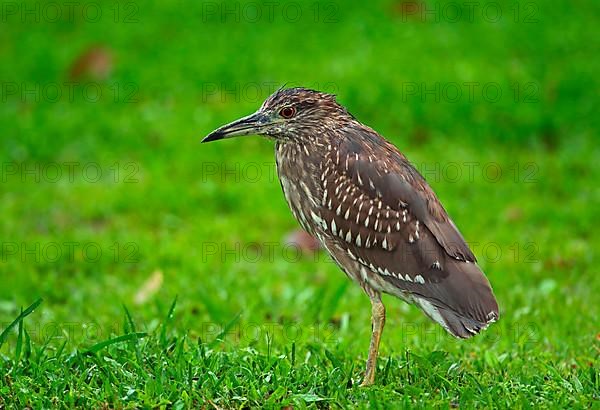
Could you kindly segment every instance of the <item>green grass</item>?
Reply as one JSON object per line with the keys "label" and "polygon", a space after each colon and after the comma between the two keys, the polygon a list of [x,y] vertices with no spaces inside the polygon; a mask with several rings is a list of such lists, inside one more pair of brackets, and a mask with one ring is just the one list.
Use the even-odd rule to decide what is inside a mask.
{"label": "green grass", "polygon": [[[358,2],[298,3],[303,13],[297,22],[282,17],[283,2],[272,20],[210,16],[200,3],[165,2],[133,3],[134,22],[114,21],[112,5],[102,6],[102,21],[21,22],[20,16],[2,14],[0,140],[0,407],[175,407],[403,407],[600,408],[600,280],[598,276],[600,236],[596,227],[600,198],[599,97],[599,6],[593,2],[520,3],[537,5],[536,22],[514,21],[514,2],[499,2],[504,18],[495,24],[476,14],[473,22],[403,18],[399,2],[385,1],[367,6]],[[298,257],[282,241],[297,226],[273,177],[273,148],[271,142],[251,137],[200,146],[199,139],[215,127],[256,109],[273,88],[286,82],[334,90],[351,112],[395,143],[424,173],[474,250],[498,297],[502,319],[469,342],[453,339],[413,307],[386,296],[387,318],[375,387],[359,388],[370,335],[368,298],[323,254]],[[102,44],[114,54],[114,68],[107,79],[80,79],[72,99],[12,95],[6,87],[29,89],[57,84],[65,91],[70,65],[92,44]],[[496,86],[504,92],[496,103],[478,92],[473,98],[413,93],[458,85],[465,94],[467,81]],[[136,296],[157,270],[162,272],[163,281],[140,302]],[[93,103],[81,93],[91,83],[100,85],[104,97]],[[68,169],[70,162],[77,163],[71,180]],[[33,312],[26,308],[44,298]],[[123,94],[135,89],[132,100]]]}

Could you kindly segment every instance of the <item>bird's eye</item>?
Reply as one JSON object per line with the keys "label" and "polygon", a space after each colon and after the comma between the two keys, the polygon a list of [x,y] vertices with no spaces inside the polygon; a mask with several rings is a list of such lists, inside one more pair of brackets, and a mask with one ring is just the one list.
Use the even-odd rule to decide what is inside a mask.
{"label": "bird's eye", "polygon": [[288,119],[293,117],[296,113],[296,109],[293,107],[289,106],[283,108],[279,111],[279,115],[284,118]]}

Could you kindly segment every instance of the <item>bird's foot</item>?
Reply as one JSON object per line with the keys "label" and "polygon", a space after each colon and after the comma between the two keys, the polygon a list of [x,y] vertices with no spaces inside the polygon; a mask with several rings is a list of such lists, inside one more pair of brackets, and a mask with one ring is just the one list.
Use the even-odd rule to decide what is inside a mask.
{"label": "bird's foot", "polygon": [[373,368],[367,368],[365,375],[361,384],[360,383],[360,387],[365,387],[372,386],[374,383],[375,376],[375,372]]}
{"label": "bird's foot", "polygon": [[365,378],[361,383],[359,386],[360,387],[368,387],[373,385],[374,384],[374,380],[369,380]]}

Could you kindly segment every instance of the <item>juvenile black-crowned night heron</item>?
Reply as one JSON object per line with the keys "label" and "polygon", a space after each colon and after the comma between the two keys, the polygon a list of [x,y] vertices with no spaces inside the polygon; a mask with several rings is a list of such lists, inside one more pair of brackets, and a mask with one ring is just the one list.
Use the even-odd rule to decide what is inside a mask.
{"label": "juvenile black-crowned night heron", "polygon": [[245,135],[262,135],[275,140],[277,170],[285,197],[295,217],[304,229],[316,237],[345,273],[360,285],[370,298],[372,305],[372,335],[363,385],[371,385],[374,381],[379,344],[385,320],[385,309],[381,299],[381,292],[396,296],[421,308],[423,312],[457,338],[470,338],[498,319],[498,305],[488,281],[476,263],[475,257],[429,185],[401,152],[372,129],[361,123],[329,94],[303,88],[279,89],[266,100],[257,112],[219,128],[204,138],[204,142]]}

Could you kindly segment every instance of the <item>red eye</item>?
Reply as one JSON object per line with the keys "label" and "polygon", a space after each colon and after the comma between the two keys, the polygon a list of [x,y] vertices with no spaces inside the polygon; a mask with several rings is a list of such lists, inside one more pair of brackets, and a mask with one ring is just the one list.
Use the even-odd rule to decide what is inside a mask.
{"label": "red eye", "polygon": [[289,107],[285,107],[280,110],[279,113],[282,117],[287,119],[291,118],[295,115],[296,111],[294,107],[288,106]]}

